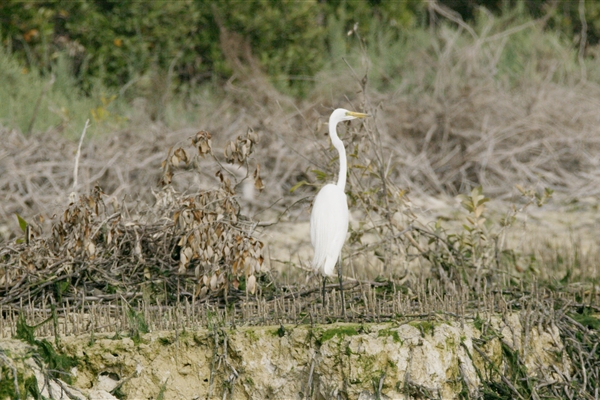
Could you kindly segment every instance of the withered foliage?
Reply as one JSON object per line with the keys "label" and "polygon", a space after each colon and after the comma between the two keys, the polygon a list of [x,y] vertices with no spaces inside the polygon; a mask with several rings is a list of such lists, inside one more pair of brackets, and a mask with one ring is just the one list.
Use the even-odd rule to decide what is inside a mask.
{"label": "withered foliage", "polygon": [[[154,193],[156,200],[152,206],[137,206],[134,210],[119,201],[105,202],[107,197],[99,187],[71,202],[60,215],[54,215],[50,233],[42,234],[40,226],[29,223],[26,228],[26,237],[0,248],[0,304],[18,304],[25,299],[36,304],[59,303],[67,301],[100,301],[117,297],[132,298],[150,294],[156,295],[168,302],[181,295],[205,298],[209,296],[247,293],[254,294],[257,289],[256,274],[260,272],[264,261],[263,243],[254,236],[255,223],[241,214],[233,184],[226,169],[220,168],[216,174],[219,180],[218,187],[191,194],[178,193],[170,184],[174,174],[178,169],[193,168],[196,157],[213,156],[209,132],[200,131],[190,140],[198,155],[190,156],[183,146],[170,151],[162,164],[161,188]],[[234,143],[227,144],[232,159],[228,161],[249,166],[249,157],[259,136],[250,131]],[[263,185],[257,166],[254,178],[256,187]]]}
{"label": "withered foliage", "polygon": [[227,288],[230,281],[237,290],[240,283],[238,278],[244,276],[248,291],[254,294],[256,280],[254,273],[260,272],[264,259],[262,255],[263,243],[251,236],[252,224],[238,218],[239,206],[228,190],[218,189],[181,199],[181,207],[173,214],[174,236],[180,238],[176,247],[179,251],[179,263],[178,272],[183,275],[193,266],[194,276],[199,281],[195,295],[206,296],[209,290],[214,291]]}

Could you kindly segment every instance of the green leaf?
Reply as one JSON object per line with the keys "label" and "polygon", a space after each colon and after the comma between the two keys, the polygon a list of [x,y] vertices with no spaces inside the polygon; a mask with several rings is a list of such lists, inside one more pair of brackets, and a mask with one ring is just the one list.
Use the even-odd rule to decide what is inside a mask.
{"label": "green leaf", "polygon": [[28,223],[17,213],[16,214],[17,218],[19,223],[19,225],[21,229],[24,233],[26,232]]}
{"label": "green leaf", "polygon": [[311,170],[316,176],[318,180],[322,181],[326,180],[328,176],[327,173],[319,170],[313,169],[315,170]]}
{"label": "green leaf", "polygon": [[301,181],[296,184],[290,189],[290,193],[294,193],[297,189],[305,185],[309,185],[310,184],[306,181],[304,180],[302,181]]}
{"label": "green leaf", "polygon": [[484,197],[483,197],[478,200],[478,205],[482,205],[483,204],[490,201],[490,198]]}
{"label": "green leaf", "polygon": [[68,289],[70,285],[69,281],[59,281],[55,284],[57,299],[60,303],[62,300],[62,295],[67,292]]}

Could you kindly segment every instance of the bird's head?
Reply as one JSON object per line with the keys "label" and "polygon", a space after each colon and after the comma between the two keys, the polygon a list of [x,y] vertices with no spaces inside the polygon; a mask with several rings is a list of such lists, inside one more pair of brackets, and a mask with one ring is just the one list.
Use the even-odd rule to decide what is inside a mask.
{"label": "bird's head", "polygon": [[338,122],[350,120],[358,118],[366,118],[370,115],[362,113],[350,111],[342,108],[338,108],[331,114],[329,124],[337,124]]}

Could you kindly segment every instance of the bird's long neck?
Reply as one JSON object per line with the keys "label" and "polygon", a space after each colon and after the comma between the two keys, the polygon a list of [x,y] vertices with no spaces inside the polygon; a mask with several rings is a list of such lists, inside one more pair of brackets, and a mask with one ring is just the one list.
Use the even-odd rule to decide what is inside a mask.
{"label": "bird's long neck", "polygon": [[340,168],[338,180],[337,185],[339,187],[344,191],[346,182],[347,166],[346,154],[344,146],[342,140],[338,137],[336,128],[337,126],[337,122],[332,124],[330,120],[329,129],[329,133],[333,146],[338,150],[339,154],[339,160]]}

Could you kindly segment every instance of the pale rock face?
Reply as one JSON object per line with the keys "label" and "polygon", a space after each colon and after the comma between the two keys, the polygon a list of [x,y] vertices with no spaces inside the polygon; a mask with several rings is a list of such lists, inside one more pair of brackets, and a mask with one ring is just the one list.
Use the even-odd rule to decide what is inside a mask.
{"label": "pale rock face", "polygon": [[[569,373],[571,366],[567,356],[557,359],[555,355],[564,353],[557,327],[551,324],[531,324],[524,313],[486,317],[484,324],[501,335],[483,337],[483,333],[470,322],[432,320],[401,323],[316,325],[312,326],[286,326],[282,337],[276,326],[226,328],[180,332],[156,332],[144,335],[137,341],[106,334],[91,336],[61,337],[62,350],[80,360],[70,391],[92,399],[113,399],[109,392],[118,385],[128,398],[156,398],[160,392],[169,399],[217,398],[240,399],[270,398],[303,399],[309,394],[315,399],[335,398],[338,394],[357,399],[409,399],[415,396],[450,399],[466,388],[474,399],[479,396],[480,381],[476,370],[485,371],[485,361],[503,369],[502,342],[518,353],[532,375],[551,376],[558,380]],[[30,355],[21,357],[30,347],[14,340],[1,340],[0,349],[14,356],[14,364],[39,376],[37,382],[43,382],[43,376]],[[61,391],[55,382],[50,390]]]}
{"label": "pale rock face", "polygon": [[[43,398],[49,398],[59,400],[66,400],[75,398],[95,400],[118,400],[104,389],[96,389],[88,390],[84,388],[69,385],[58,379],[47,379],[46,369],[39,366],[40,358],[34,359],[37,349],[19,340],[7,339],[0,339],[0,361],[3,367],[6,367],[6,375],[3,375],[2,384],[7,384],[12,386],[15,382],[12,375],[15,371],[20,378],[17,381],[19,384],[18,392],[21,396],[27,393],[23,386],[24,382],[34,377],[37,383],[39,392]],[[71,371],[75,380],[78,376],[78,370],[74,368]],[[8,391],[15,390],[13,386]]]}

